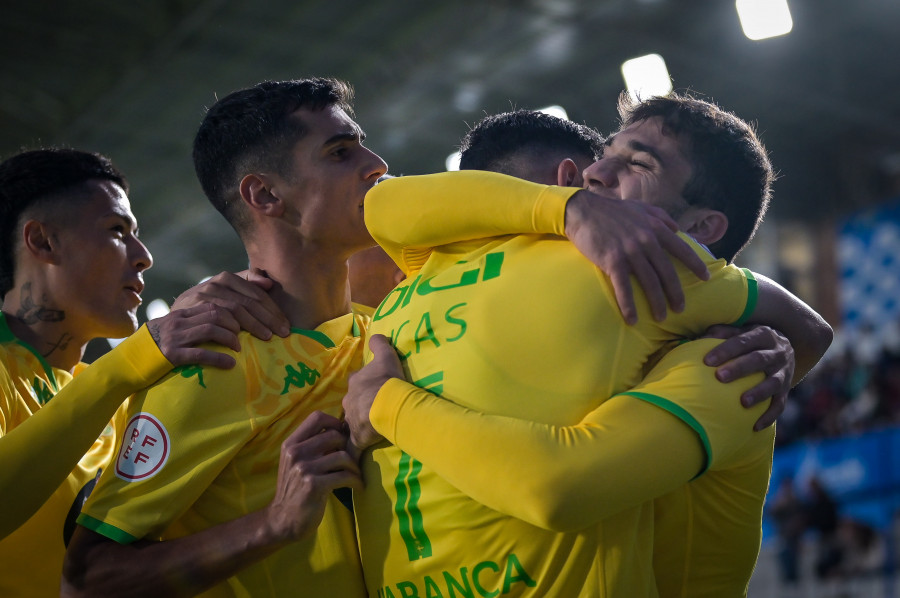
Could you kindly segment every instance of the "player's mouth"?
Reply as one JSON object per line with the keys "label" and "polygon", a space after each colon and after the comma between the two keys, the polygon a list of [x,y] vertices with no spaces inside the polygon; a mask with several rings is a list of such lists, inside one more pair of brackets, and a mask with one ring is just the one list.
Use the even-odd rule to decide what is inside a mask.
{"label": "player's mouth", "polygon": [[139,305],[142,301],[141,294],[144,288],[143,281],[138,280],[124,286],[124,290],[134,298]]}

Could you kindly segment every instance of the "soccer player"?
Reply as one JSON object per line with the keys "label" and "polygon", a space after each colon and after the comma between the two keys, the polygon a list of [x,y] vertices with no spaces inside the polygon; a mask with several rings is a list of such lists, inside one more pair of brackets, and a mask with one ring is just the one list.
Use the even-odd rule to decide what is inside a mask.
{"label": "soccer player", "polygon": [[112,418],[122,402],[135,391],[159,378],[176,364],[197,363],[227,368],[232,361],[228,356],[195,346],[209,340],[236,347],[237,324],[225,311],[201,307],[175,312],[149,323],[89,368],[81,361],[87,342],[94,338],[127,336],[135,332],[143,287],[142,272],[152,265],[151,255],[137,237],[137,224],[128,200],[126,179],[105,156],[71,149],[51,148],[24,151],[0,163],[0,450],[0,494],[4,499],[0,518],[0,596],[58,596],[64,552],[82,504],[100,470],[106,466],[114,450]]}
{"label": "soccer player", "polygon": [[[747,442],[759,442],[746,465],[763,476],[755,482],[760,507],[771,457],[772,430],[751,441],[752,422],[764,407],[745,412],[734,400],[697,400],[715,380],[709,367],[705,378],[692,373],[673,387],[660,385],[655,371],[631,394],[620,394],[638,384],[643,363],[666,338],[695,335],[712,322],[736,321],[745,314],[767,318],[768,299],[753,309],[755,281],[723,261],[708,260],[714,283],[698,283],[682,277],[687,294],[686,310],[659,323],[650,317],[650,305],[638,299],[638,324],[622,326],[609,282],[575,256],[568,243],[531,236],[503,237],[434,247],[420,241],[447,232],[420,229],[410,236],[396,216],[422,203],[426,218],[432,203],[428,193],[446,195],[453,184],[457,198],[505,198],[520,192],[533,198],[534,232],[542,232],[540,221],[555,212],[560,233],[562,206],[572,194],[479,173],[458,173],[392,180],[371,193],[365,209],[371,232],[406,271],[410,282],[395,290],[376,311],[372,330],[389,334],[415,387],[393,378],[401,372],[384,363],[390,353],[376,354],[383,371],[362,371],[353,383],[381,389],[370,414],[376,428],[399,447],[378,446],[364,463],[364,476],[381,481],[357,496],[359,536],[369,592],[395,596],[471,590],[541,596],[650,596],[656,593],[652,570],[653,498],[678,488],[706,469],[733,466],[732,454]],[[592,188],[609,198],[638,197],[662,203],[690,197],[677,219],[691,234],[709,243],[720,241],[728,227],[724,215],[751,223],[739,231],[730,249],[736,253],[754,231],[768,195],[772,169],[752,131],[738,119],[708,104],[674,99],[676,123],[645,111],[614,136],[599,164],[618,173]],[[713,172],[715,183],[755,184],[742,193],[726,187],[725,197],[750,204],[745,213],[695,197],[692,175],[707,172],[695,165],[705,150],[730,159],[726,176]],[[674,359],[697,364],[714,341],[706,341]],[[559,181],[571,180],[571,165],[561,163]],[[793,316],[772,321],[796,332]],[[760,298],[779,290],[760,280]],[[353,398],[344,402],[353,428]],[[439,399],[415,386],[427,388],[450,400]],[[789,301],[779,304],[797,310],[804,308]],[[814,326],[825,324],[808,313]]]}
{"label": "soccer player", "polygon": [[372,244],[361,211],[365,194],[387,170],[383,160],[363,145],[364,131],[349,117],[351,89],[332,78],[266,82],[227,95],[209,109],[194,140],[194,164],[205,194],[242,238],[252,268],[262,269],[274,282],[271,296],[290,321],[291,335],[263,343],[242,332],[234,369],[182,368],[132,398],[116,466],[103,474],[83,512],[67,555],[63,595],[149,595],[284,596],[300,592],[311,595],[365,596],[350,510],[333,490],[360,485],[359,470],[346,451],[339,416],[348,374],[361,365],[364,318],[351,312],[347,268],[348,256]]}

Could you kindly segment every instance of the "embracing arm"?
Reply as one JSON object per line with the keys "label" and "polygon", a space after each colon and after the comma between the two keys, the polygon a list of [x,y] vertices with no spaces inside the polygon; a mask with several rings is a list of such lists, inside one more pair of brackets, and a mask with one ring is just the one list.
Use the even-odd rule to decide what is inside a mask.
{"label": "embracing arm", "polygon": [[772,280],[761,275],[755,274],[758,286],[758,302],[748,321],[771,326],[785,335],[793,348],[796,356],[795,373],[790,381],[791,386],[796,385],[823,356],[833,340],[833,331],[824,319],[805,303]]}
{"label": "embracing arm", "polygon": [[757,303],[748,320],[752,323],[740,328],[720,325],[710,327],[706,336],[728,340],[714,347],[704,358],[706,365],[717,367],[716,376],[721,382],[730,382],[755,372],[763,372],[766,376],[760,383],[742,393],[740,402],[748,408],[772,397],[768,408],[754,425],[754,429],[760,430],[771,425],[784,410],[790,389],[802,379],[822,357],[832,341],[833,331],[823,318],[798,298],[773,281],[761,275],[754,275],[758,289]]}
{"label": "embracing arm", "polygon": [[398,177],[381,182],[369,191],[365,200],[365,222],[372,236],[406,273],[424,263],[431,248],[459,241],[511,234],[541,233],[563,235],[566,201],[580,189],[541,185],[505,175],[480,171],[461,171],[427,175]]}
{"label": "embracing arm", "polygon": [[671,257],[683,262],[698,276],[708,278],[706,266],[689,245],[676,234],[677,224],[662,209],[639,202],[605,198],[583,189],[542,185],[498,173],[479,171],[461,171],[438,174],[392,178],[377,185],[366,195],[365,209],[366,224],[373,237],[406,274],[421,267],[434,247],[459,241],[512,234],[545,234],[565,236],[593,263],[610,276],[623,317],[631,324],[637,319],[631,280],[632,275],[646,294],[655,318],[664,319],[667,301],[677,312],[684,308],[684,296]]}
{"label": "embracing arm", "polygon": [[208,340],[234,345],[237,340],[228,314],[205,307],[174,312],[150,322],[82,372],[56,394],[53,399],[20,425],[0,438],[0,495],[4,496],[4,508],[0,514],[0,539],[6,536],[28,520],[61,484],[107,425],[119,406],[129,395],[147,386],[172,369],[173,365],[195,362],[224,367],[234,365],[231,357],[195,346]]}
{"label": "embracing arm", "polygon": [[157,348],[145,326],[85,370],[55,395],[53,399],[20,425],[0,438],[0,493],[4,498],[4,508],[0,514],[0,538],[4,537],[26,522],[55,491],[104,429],[121,403],[132,393],[157,379],[172,367]]}
{"label": "embracing arm", "polygon": [[[714,369],[701,365],[700,358],[719,340],[709,339],[689,343],[670,352],[637,389],[608,399],[574,425],[559,426],[472,411],[398,379],[396,356],[383,338],[375,337],[369,342],[375,354],[373,361],[352,378],[344,405],[353,438],[361,446],[371,445],[380,434],[478,502],[538,526],[562,531],[583,528],[607,516],[669,492],[703,472],[710,457],[707,447],[713,445],[722,459],[752,433],[751,424],[765,406],[744,410],[735,398],[755,377],[724,386],[714,379]],[[716,425],[697,427],[664,400],[650,400],[670,384],[669,394],[690,400],[693,395],[717,404],[724,414]],[[366,411],[365,387],[377,389],[370,411]],[[674,385],[663,375],[679,371],[679,382]],[[374,430],[358,424],[367,414]],[[708,396],[710,385],[724,396]]]}

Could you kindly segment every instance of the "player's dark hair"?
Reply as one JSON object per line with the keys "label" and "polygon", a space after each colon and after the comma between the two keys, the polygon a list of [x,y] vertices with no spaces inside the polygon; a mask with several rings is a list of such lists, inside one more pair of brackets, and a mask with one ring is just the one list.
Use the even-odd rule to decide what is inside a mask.
{"label": "player's dark hair", "polygon": [[635,123],[655,117],[662,118],[664,133],[674,134],[684,147],[692,167],[692,174],[681,194],[690,205],[718,210],[728,217],[728,228],[722,239],[709,246],[715,256],[731,261],[751,240],[764,216],[769,204],[774,174],[770,160],[752,125],[710,102],[679,94],[651,98],[640,102],[635,101],[625,92],[619,97],[619,112],[623,128]]}
{"label": "player's dark hair", "polygon": [[283,176],[290,175],[291,149],[306,132],[302,122],[290,116],[300,108],[318,110],[336,104],[350,114],[353,91],[349,84],[332,78],[311,78],[302,80],[268,81],[230,93],[209,108],[194,139],[193,150],[194,167],[203,191],[214,206],[240,235],[246,224],[238,188],[240,180],[248,173],[271,171]]}
{"label": "player's dark hair", "polygon": [[602,154],[604,140],[601,134],[590,127],[538,111],[526,110],[516,110],[485,117],[463,137],[460,146],[460,170],[483,170],[521,176],[517,169],[526,157],[581,157],[592,162]]}
{"label": "player's dark hair", "polygon": [[40,205],[77,201],[83,198],[86,184],[92,180],[110,181],[118,185],[127,193],[128,183],[124,176],[108,158],[99,154],[67,148],[43,148],[21,152],[0,163],[0,299],[14,286],[15,274],[15,247],[19,237],[19,229],[24,213]]}

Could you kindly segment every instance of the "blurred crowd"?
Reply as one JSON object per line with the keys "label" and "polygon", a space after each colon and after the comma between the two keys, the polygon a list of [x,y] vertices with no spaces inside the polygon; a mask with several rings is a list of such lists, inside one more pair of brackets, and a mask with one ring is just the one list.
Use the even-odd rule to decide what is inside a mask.
{"label": "blurred crowd", "polygon": [[899,322],[893,322],[878,330],[868,329],[853,334],[836,330],[835,343],[819,365],[792,391],[786,410],[779,419],[776,444],[782,446],[798,441],[849,435],[889,425],[900,425],[900,345]]}

